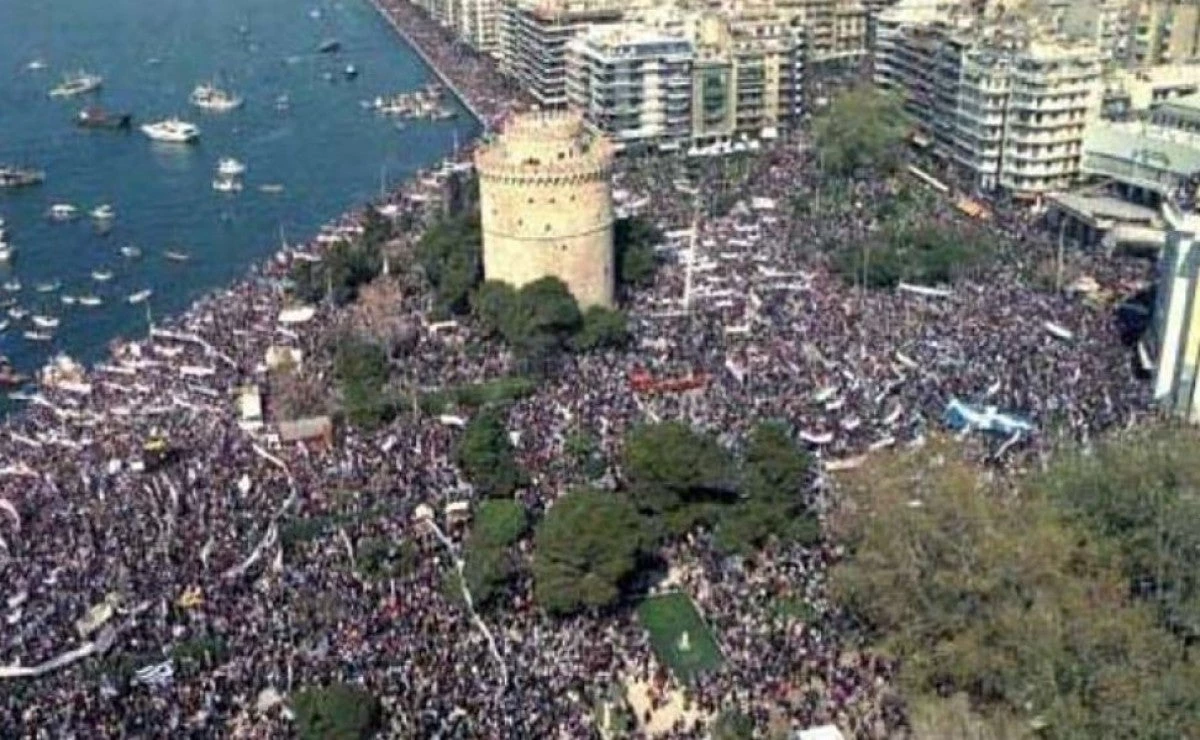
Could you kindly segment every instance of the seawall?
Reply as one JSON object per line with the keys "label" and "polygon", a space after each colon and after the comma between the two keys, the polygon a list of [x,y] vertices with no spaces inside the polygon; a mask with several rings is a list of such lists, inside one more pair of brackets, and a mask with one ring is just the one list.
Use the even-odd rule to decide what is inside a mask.
{"label": "seawall", "polygon": [[407,45],[415,51],[423,62],[483,128],[485,135],[490,129],[489,121],[476,108],[470,99],[459,88],[444,70],[440,69],[425,51],[402,26],[383,5],[380,0],[368,0],[375,9],[395,31]]}

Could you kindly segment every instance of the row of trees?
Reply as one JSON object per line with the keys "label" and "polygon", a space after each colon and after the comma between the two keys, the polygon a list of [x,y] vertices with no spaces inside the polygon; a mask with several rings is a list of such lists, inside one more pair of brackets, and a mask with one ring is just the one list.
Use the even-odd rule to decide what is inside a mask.
{"label": "row of trees", "polygon": [[987,263],[996,251],[995,241],[984,232],[950,223],[929,223],[893,222],[884,226],[871,244],[857,246],[848,244],[836,245],[833,256],[834,266],[845,282],[877,289],[891,289],[902,281],[924,284],[951,283]]}
{"label": "row of trees", "polygon": [[[619,491],[603,491],[585,487],[564,494],[535,528],[533,570],[536,597],[543,607],[556,614],[612,606],[652,559],[658,545],[700,526],[711,530],[720,549],[732,554],[750,555],[773,537],[810,543],[819,537],[819,526],[802,497],[811,464],[807,454],[795,446],[785,426],[765,422],[754,429],[740,458],[712,437],[675,422],[638,426],[626,438],[623,461],[625,481]],[[506,504],[525,481],[525,473],[517,464],[501,408],[488,408],[474,416],[455,450],[456,461],[472,483],[485,496],[502,497]],[[579,438],[572,445],[581,465],[595,474],[596,449]],[[499,582],[513,576],[507,564]],[[468,554],[468,562],[489,560]]]}
{"label": "row of trees", "polygon": [[833,595],[859,620],[869,638],[901,660],[901,684],[914,711],[918,736],[1007,737],[1041,733],[1055,738],[1144,738],[1200,736],[1200,668],[1188,650],[1195,624],[1195,574],[1200,563],[1200,529],[1196,498],[1200,467],[1192,454],[1197,436],[1167,429],[1136,438],[1123,437],[1089,454],[1069,454],[1044,473],[1019,481],[1016,489],[982,479],[978,470],[957,460],[951,448],[881,457],[846,481],[847,505],[834,520],[834,534],[847,544],[850,555],[832,574]]}
{"label": "row of trees", "polygon": [[297,262],[290,274],[292,293],[304,303],[316,303],[328,299],[338,306],[346,305],[357,297],[359,288],[377,277],[382,271],[384,246],[395,236],[393,223],[375,209],[368,206],[363,219],[363,232],[355,238],[338,242],[325,252],[320,262]]}

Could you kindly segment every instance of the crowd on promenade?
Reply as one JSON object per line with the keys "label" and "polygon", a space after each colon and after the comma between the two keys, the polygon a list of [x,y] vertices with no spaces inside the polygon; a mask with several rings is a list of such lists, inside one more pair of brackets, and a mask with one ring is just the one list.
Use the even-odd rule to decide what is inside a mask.
{"label": "crowd on promenade", "polygon": [[[541,614],[523,577],[495,611],[484,614],[495,648],[445,587],[453,553],[414,520],[428,506],[440,522],[446,505],[474,496],[451,460],[460,429],[433,416],[408,414],[370,434],[343,425],[331,445],[278,445],[242,430],[232,395],[245,384],[268,385],[263,359],[272,345],[298,349],[302,374],[329,378],[328,339],[345,323],[345,313],[321,304],[306,323],[281,323],[290,266],[319,245],[287,250],[139,340],[114,342],[111,358],[75,383],[41,387],[0,431],[0,737],[286,737],[289,697],[302,688],[336,681],[362,684],[382,701],[388,737],[595,737],[595,698],[626,676],[658,673],[644,631],[628,613],[555,620]],[[647,214],[669,234],[655,284],[630,296],[631,348],[563,359],[532,397],[515,403],[507,417],[532,482],[520,495],[538,513],[580,478],[562,453],[571,430],[597,433],[607,458],[615,461],[625,431],[637,421],[683,419],[736,446],[755,420],[787,419],[824,463],[844,463],[891,445],[917,444],[936,428],[951,397],[1010,409],[1038,427],[1028,438],[978,446],[993,459],[1021,461],[1063,435],[1082,439],[1149,414],[1147,389],[1136,377],[1107,315],[1073,296],[1038,289],[1012,260],[958,285],[945,297],[853,289],[832,272],[817,244],[870,238],[869,205],[895,196],[897,180],[861,181],[815,218],[796,213],[825,186],[797,141],[763,151],[725,189],[737,195],[721,207],[694,207],[698,190],[731,175],[715,160],[629,160],[616,178],[625,208]],[[719,636],[725,664],[694,687],[694,699],[707,711],[738,705],[756,720],[799,728],[831,721],[858,738],[894,737],[907,722],[891,688],[892,662],[852,649],[823,590],[837,548],[771,547],[750,562],[720,557],[704,531],[670,547],[670,561],[687,566],[686,585]],[[474,337],[470,324],[434,331],[422,290],[406,289],[395,312],[421,330],[395,371],[401,383],[423,386],[469,382],[502,375],[511,365],[505,349]],[[387,5],[436,62],[446,64],[484,115],[504,116],[503,92],[487,65],[450,43],[406,4]],[[994,222],[1032,263],[1054,251],[1034,221],[1000,211]],[[418,225],[429,221],[439,183],[433,176],[410,183],[386,203]],[[1138,267],[1075,254],[1070,267],[1114,287],[1144,278]],[[640,368],[657,377],[693,377],[699,388],[680,394],[640,395],[628,380]],[[380,546],[397,550],[394,572],[383,578],[366,577],[361,561]],[[809,616],[790,619],[773,608],[783,600],[804,602]],[[351,237],[361,226],[354,214],[328,227]],[[947,221],[967,218],[943,202],[930,217]],[[704,738],[704,728],[680,725],[672,737]],[[1046,321],[1070,330],[1069,339],[1047,332]]]}

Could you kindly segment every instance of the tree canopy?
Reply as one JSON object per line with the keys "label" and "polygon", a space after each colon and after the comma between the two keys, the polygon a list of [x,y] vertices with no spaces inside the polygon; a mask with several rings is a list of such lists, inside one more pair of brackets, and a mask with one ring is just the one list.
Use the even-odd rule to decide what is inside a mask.
{"label": "tree canopy", "polygon": [[864,84],[840,94],[814,119],[812,138],[824,171],[833,175],[848,176],[867,171],[888,172],[898,164],[904,139],[908,126],[902,105],[895,97]]}
{"label": "tree canopy", "polygon": [[486,500],[480,504],[475,514],[470,534],[464,546],[464,564],[463,575],[477,607],[483,609],[491,606],[520,570],[520,562],[510,548],[529,528],[528,512],[520,502],[513,500]]}
{"label": "tree canopy", "polygon": [[327,687],[306,689],[297,693],[293,701],[298,734],[304,740],[363,740],[373,736],[380,723],[381,712],[378,700],[362,687],[346,684],[334,684]]}
{"label": "tree canopy", "polygon": [[384,244],[394,236],[393,224],[373,208],[368,208],[364,213],[363,231],[359,236],[336,243],[323,254],[320,262],[296,262],[290,274],[293,294],[306,303],[316,303],[328,297],[337,306],[347,305],[357,297],[359,288],[377,277],[382,269]]}
{"label": "tree canopy", "polygon": [[652,282],[659,262],[653,248],[662,242],[663,234],[650,219],[640,216],[632,216],[615,221],[614,227],[614,247],[618,284],[621,288],[631,288],[644,287]]}
{"label": "tree canopy", "polygon": [[371,428],[390,419],[395,411],[394,405],[383,390],[389,376],[387,352],[382,346],[356,336],[347,336],[340,339],[336,346],[334,354],[334,374],[339,386],[343,408],[349,421],[357,425]]}
{"label": "tree canopy", "polygon": [[935,445],[931,450],[883,455],[847,478],[846,504],[833,519],[835,532],[848,545],[849,557],[832,574],[832,594],[857,617],[882,648],[901,659],[901,683],[912,702],[962,693],[986,720],[1044,725],[1052,738],[1120,737],[1131,738],[1186,737],[1200,734],[1200,671],[1174,636],[1157,626],[1153,609],[1130,599],[1127,581],[1104,541],[1071,523],[1037,485],[1024,480],[1017,492],[984,479],[976,469],[957,459],[952,449]]}
{"label": "tree canopy", "polygon": [[860,245],[842,245],[835,253],[834,266],[847,284],[864,284],[871,288],[894,288],[901,280],[928,285],[950,283],[988,261],[995,254],[997,247],[994,239],[980,231],[952,224],[894,221],[884,226],[876,239],[864,247]]}
{"label": "tree canopy", "polygon": [[521,485],[524,475],[516,462],[513,449],[508,434],[504,410],[496,407],[488,407],[479,411],[468,423],[455,451],[455,460],[473,486],[484,496],[502,497],[511,495]]}
{"label": "tree canopy", "polygon": [[623,470],[634,501],[641,510],[664,516],[669,531],[682,532],[708,516],[702,504],[712,501],[731,498],[736,482],[733,456],[712,437],[698,432],[677,421],[637,426],[626,436],[623,460]]}
{"label": "tree canopy", "polygon": [[645,545],[643,521],[629,500],[621,494],[587,489],[569,491],[553,503],[536,529],[534,562],[535,598],[550,613],[567,614],[584,609],[598,609],[610,606],[619,598],[623,584],[636,570],[638,557]]}
{"label": "tree canopy", "polygon": [[469,310],[471,293],[482,278],[482,236],[478,212],[448,214],[428,229],[418,242],[416,249],[416,256],[434,290],[435,305],[441,310],[451,314],[464,314]]}

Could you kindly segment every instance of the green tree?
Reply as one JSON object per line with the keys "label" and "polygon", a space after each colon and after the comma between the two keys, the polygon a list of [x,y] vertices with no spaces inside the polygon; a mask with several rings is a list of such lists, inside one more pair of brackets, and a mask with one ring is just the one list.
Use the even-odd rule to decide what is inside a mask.
{"label": "green tree", "polygon": [[868,171],[882,173],[890,171],[898,165],[901,150],[908,126],[901,103],[889,94],[864,84],[838,95],[827,108],[818,115],[813,124],[813,140],[823,171],[832,175],[847,176]]}
{"label": "green tree", "polygon": [[670,533],[682,533],[701,521],[711,521],[713,513],[710,504],[730,501],[735,493],[735,467],[730,453],[711,436],[694,431],[678,421],[637,426],[626,437],[623,458],[623,470],[635,502],[639,508],[662,518],[661,522]]}
{"label": "green tree", "polygon": [[625,314],[620,311],[593,305],[583,315],[582,326],[574,338],[574,344],[579,350],[588,351],[603,348],[618,348],[625,345],[629,336]]}
{"label": "green tree", "polygon": [[641,216],[633,216],[617,220],[614,226],[614,247],[618,281],[619,285],[626,288],[644,287],[653,281],[658,261],[654,249],[663,239],[663,234],[651,220]]}
{"label": "green tree", "polygon": [[511,495],[522,483],[524,475],[517,464],[507,430],[505,418],[501,410],[493,407],[483,409],[472,418],[455,450],[455,460],[473,486],[484,496],[502,497]]}
{"label": "green tree", "polygon": [[373,695],[361,687],[345,684],[334,684],[327,687],[305,689],[296,694],[293,701],[298,734],[304,740],[364,740],[373,736],[378,729],[381,717],[380,703]]}
{"label": "green tree", "polygon": [[510,284],[498,281],[485,281],[475,292],[472,297],[472,307],[486,334],[507,337],[514,333],[513,321],[517,315],[518,293]]}
{"label": "green tree", "polygon": [[751,740],[754,736],[754,723],[750,716],[736,708],[726,708],[718,714],[710,729],[710,739],[715,740]]}
{"label": "green tree", "polygon": [[536,529],[533,567],[536,599],[549,613],[568,614],[584,609],[598,609],[610,606],[619,598],[623,584],[635,571],[645,540],[642,520],[628,499],[619,494],[588,489],[578,489],[567,493],[554,502]]}
{"label": "green tree", "polygon": [[564,452],[570,461],[577,465],[587,479],[595,479],[604,474],[606,467],[606,462],[600,450],[599,442],[595,434],[583,429],[577,429],[568,433],[564,441]]}
{"label": "green tree", "polygon": [[465,314],[470,306],[470,295],[482,277],[482,239],[480,225],[477,214],[447,216],[430,227],[416,244],[416,256],[427,278],[434,287],[435,302],[439,309],[454,314]]}
{"label": "green tree", "polygon": [[343,337],[336,346],[334,360],[334,373],[339,385],[343,407],[348,419],[355,425],[372,428],[390,419],[395,411],[394,405],[384,392],[384,387],[389,375],[389,371],[386,351],[380,345],[355,337]]}

